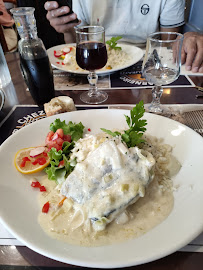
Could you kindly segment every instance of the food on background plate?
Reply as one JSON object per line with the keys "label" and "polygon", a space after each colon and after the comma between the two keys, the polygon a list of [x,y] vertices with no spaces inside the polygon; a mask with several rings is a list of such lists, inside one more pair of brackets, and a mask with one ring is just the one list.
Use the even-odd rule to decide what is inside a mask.
{"label": "food on background plate", "polygon": [[[174,159],[172,155],[172,147],[164,144],[162,140],[146,134],[146,120],[141,119],[144,113],[144,105],[142,101],[131,110],[130,116],[125,116],[129,129],[116,131],[102,128],[103,132],[95,135],[90,134],[91,130],[86,127],[84,136],[84,126],[80,123],[66,123],[56,119],[50,126],[51,131],[47,134],[46,143],[51,164],[44,169],[48,175],[30,185],[34,188],[39,188],[43,186],[43,192],[39,192],[39,199],[41,210],[39,217],[39,223],[46,233],[52,237],[73,244],[85,246],[96,246],[110,244],[122,241],[142,235],[161,222],[169,215],[173,207],[173,186],[169,171],[170,165]],[[54,141],[69,135],[66,141]],[[52,145],[60,142],[60,148]]]}
{"label": "food on background plate", "polygon": [[[129,59],[130,61],[130,56],[127,52],[123,51],[121,47],[117,46],[117,41],[123,37],[118,36],[120,37],[114,37],[110,39],[112,40],[106,41],[107,52],[108,56],[107,64],[101,69],[100,70],[102,71],[114,69],[121,67],[128,63]],[[56,61],[56,64],[61,65],[65,66],[63,67],[68,67],[68,70],[84,72],[84,70],[80,68],[77,64],[76,59],[76,47],[74,46],[70,46],[67,44],[63,49],[56,51],[54,51],[54,56],[61,61]]]}
{"label": "food on background plate", "polygon": [[44,109],[47,116],[50,116],[55,115],[61,113],[67,112],[74,111],[76,110],[73,99],[67,96],[60,96],[58,97],[52,98],[50,102],[44,104]]}

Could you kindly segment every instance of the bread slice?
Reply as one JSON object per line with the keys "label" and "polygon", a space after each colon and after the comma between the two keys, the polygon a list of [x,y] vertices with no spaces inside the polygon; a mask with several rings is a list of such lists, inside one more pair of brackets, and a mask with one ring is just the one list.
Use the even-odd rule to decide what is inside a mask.
{"label": "bread slice", "polygon": [[75,111],[76,109],[74,104],[73,99],[67,96],[60,96],[58,97],[52,98],[50,102],[44,104],[44,109],[47,116],[51,116],[57,114],[66,112]]}

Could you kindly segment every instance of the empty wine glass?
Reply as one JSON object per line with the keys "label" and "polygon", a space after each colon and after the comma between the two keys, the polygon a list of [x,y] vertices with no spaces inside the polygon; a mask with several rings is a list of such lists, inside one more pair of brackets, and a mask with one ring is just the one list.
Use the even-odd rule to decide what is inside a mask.
{"label": "empty wine glass", "polygon": [[97,84],[98,76],[95,71],[105,66],[107,62],[107,52],[105,42],[105,29],[101,26],[75,26],[76,38],[76,60],[78,65],[83,69],[89,71],[89,75],[87,76],[90,86],[89,91],[81,94],[80,98],[84,103],[93,104],[98,104],[104,102],[108,97],[107,93],[103,91],[98,91]]}
{"label": "empty wine glass", "polygon": [[[152,90],[152,101],[149,107],[150,112],[167,114],[166,108],[164,112],[163,106],[160,105],[160,100],[163,90],[162,85],[166,85],[171,83],[179,77],[181,64],[181,51],[183,39],[183,35],[178,33],[172,32],[157,32],[150,35],[147,39],[146,53],[144,59],[142,67],[142,74],[148,82],[152,83],[156,86]],[[160,39],[164,36],[164,40]]]}

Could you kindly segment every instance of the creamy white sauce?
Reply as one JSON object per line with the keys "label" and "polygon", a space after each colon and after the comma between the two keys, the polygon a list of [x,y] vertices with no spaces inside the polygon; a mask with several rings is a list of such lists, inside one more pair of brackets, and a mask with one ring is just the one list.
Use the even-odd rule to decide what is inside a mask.
{"label": "creamy white sauce", "polygon": [[[169,177],[176,174],[180,168],[180,164],[171,154],[172,148],[162,143],[155,138],[149,138],[148,143],[145,148],[151,151],[156,157],[155,176],[153,181],[153,174],[154,160],[151,154],[145,151],[134,148],[128,149],[118,141],[105,142],[104,136],[92,136],[78,141],[72,155],[73,160],[76,157],[79,162],[72,174],[63,184],[57,186],[55,182],[51,181],[46,178],[42,179],[42,183],[46,188],[48,192],[40,193],[39,200],[41,209],[48,200],[50,203],[50,208],[47,214],[40,213],[39,218],[39,223],[46,233],[52,237],[72,244],[86,246],[100,246],[124,241],[128,239],[138,237],[147,232],[167,218],[173,207],[173,203],[172,182]],[[116,208],[120,209],[107,217],[109,220],[100,226],[95,226],[91,218],[93,216],[103,218],[106,209],[109,211]],[[63,199],[63,195],[67,196],[62,206],[58,206],[59,202]],[[128,202],[133,197],[137,198],[131,201],[133,204]],[[127,201],[126,207],[119,207],[125,205]]]}
{"label": "creamy white sauce", "polygon": [[97,148],[89,154],[85,160],[77,164],[74,170],[67,178],[63,184],[60,191],[65,197],[73,199],[74,203],[74,209],[84,212],[84,218],[90,220],[95,230],[101,230],[105,229],[106,225],[116,218],[120,214],[123,212],[128,205],[135,203],[139,198],[144,196],[145,189],[154,177],[153,169],[155,164],[155,160],[149,152],[141,150],[137,147],[133,147],[129,149],[118,138],[108,140],[103,143]]}
{"label": "creamy white sauce", "polygon": [[78,212],[78,217],[72,223],[73,211],[65,211],[69,207],[62,206],[56,212],[53,205],[60,201],[61,196],[58,190],[54,189],[56,186],[55,182],[46,178],[41,182],[47,189],[48,193],[40,193],[39,201],[40,203],[40,209],[48,200],[50,203],[50,211],[46,214],[40,213],[39,218],[39,223],[43,229],[49,236],[58,240],[64,241],[74,245],[89,246],[95,246],[108,245],[114,243],[122,242],[128,239],[138,237],[146,233],[154,227],[162,222],[170,213],[173,207],[173,194],[171,190],[164,190],[160,188],[155,178],[149,186],[144,197],[139,199],[136,203],[128,207],[127,211],[129,219],[127,223],[118,225],[115,220],[109,224],[104,231],[97,232],[93,230],[86,232],[82,226],[75,229],[82,220],[82,216]]}

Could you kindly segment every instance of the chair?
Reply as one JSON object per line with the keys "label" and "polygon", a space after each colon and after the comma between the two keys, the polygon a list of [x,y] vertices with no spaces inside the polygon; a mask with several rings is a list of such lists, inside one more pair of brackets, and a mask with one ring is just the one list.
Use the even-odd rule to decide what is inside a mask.
{"label": "chair", "polygon": [[[4,52],[10,52],[14,50],[15,48],[16,50],[16,46],[12,48],[9,50],[7,45],[3,29],[3,27],[4,26],[0,25],[0,42],[2,46]],[[16,7],[17,2],[16,4],[16,0],[3,0],[4,3],[11,3],[15,5]]]}
{"label": "chair", "polygon": [[188,11],[186,23],[184,26],[183,31],[184,33],[190,31],[196,32],[203,33],[203,21],[202,17],[203,5],[203,1],[201,0],[191,0],[190,3],[190,8],[188,8]]}

